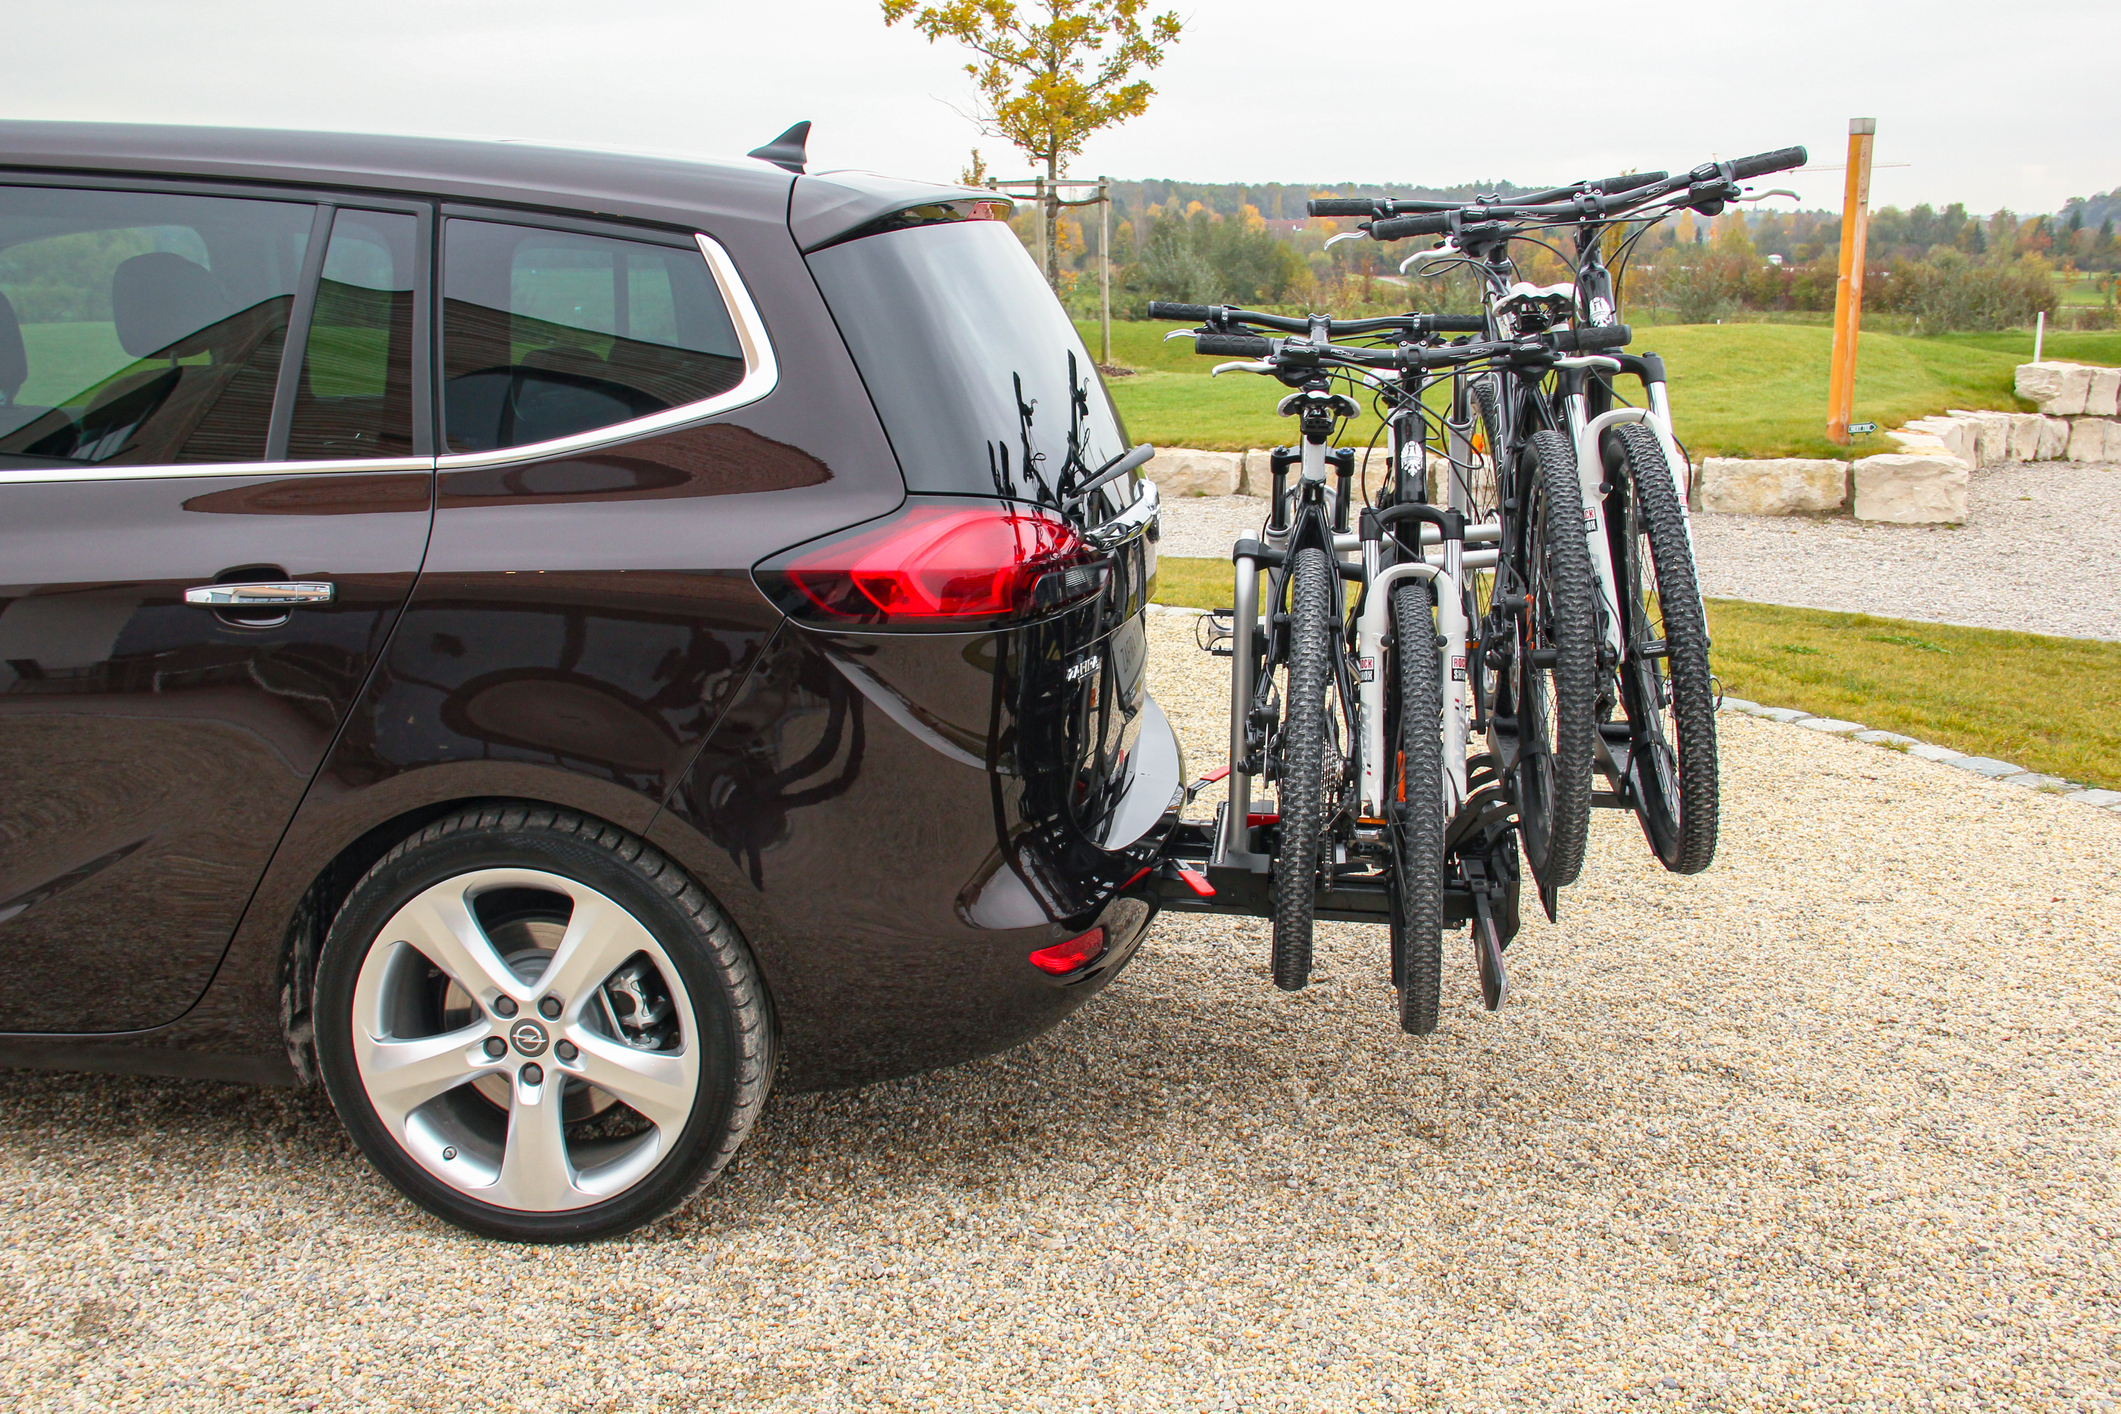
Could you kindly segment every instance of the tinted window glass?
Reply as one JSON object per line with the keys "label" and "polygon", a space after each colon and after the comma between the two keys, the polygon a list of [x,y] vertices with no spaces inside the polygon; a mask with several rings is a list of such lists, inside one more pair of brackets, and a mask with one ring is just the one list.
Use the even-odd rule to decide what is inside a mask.
{"label": "tinted window glass", "polygon": [[899,230],[853,240],[815,253],[809,261],[882,418],[910,488],[915,491],[978,492],[1048,500],[1071,453],[1093,471],[1125,450],[1125,433],[1086,348],[1010,227],[995,221],[968,221]]}
{"label": "tinted window glass", "polygon": [[147,464],[249,461],[263,457],[289,310],[313,215],[312,207],[296,203],[13,186],[0,188],[0,465]]}
{"label": "tinted window glass", "polygon": [[324,459],[411,455],[412,451],[413,260],[418,221],[411,215],[340,209],[334,217],[291,420],[288,456],[293,459]]}
{"label": "tinted window glass", "polygon": [[447,223],[445,239],[445,416],[448,445],[452,451],[478,451],[526,444],[588,431],[723,393],[740,382],[744,367],[733,327],[704,259],[697,250],[455,218]]}

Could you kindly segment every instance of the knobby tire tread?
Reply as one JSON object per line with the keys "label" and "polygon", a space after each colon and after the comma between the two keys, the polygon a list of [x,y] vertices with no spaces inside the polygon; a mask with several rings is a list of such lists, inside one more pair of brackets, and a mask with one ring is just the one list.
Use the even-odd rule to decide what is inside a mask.
{"label": "knobby tire tread", "polygon": [[1576,882],[1586,856],[1595,760],[1597,672],[1597,623],[1594,573],[1587,539],[1582,532],[1584,509],[1576,457],[1569,439],[1558,431],[1540,430],[1529,441],[1547,510],[1542,528],[1564,527],[1560,534],[1541,534],[1529,551],[1543,558],[1553,609],[1553,702],[1549,705],[1554,718],[1553,797],[1543,858],[1542,882],[1555,890]]}
{"label": "knobby tire tread", "polygon": [[1296,991],[1306,985],[1312,960],[1316,884],[1324,803],[1322,785],[1326,688],[1337,637],[1332,608],[1333,569],[1324,551],[1314,546],[1297,551],[1292,569],[1287,715],[1284,723],[1279,782],[1280,840],[1272,871],[1272,973],[1276,987]]}
{"label": "knobby tire tread", "polygon": [[1654,562],[1667,651],[1666,661],[1675,727],[1680,807],[1676,845],[1670,857],[1659,855],[1667,870],[1686,876],[1704,871],[1713,860],[1718,840],[1720,796],[1714,693],[1709,661],[1709,636],[1685,519],[1673,476],[1655,435],[1639,424],[1623,424],[1613,429],[1623,451]]}
{"label": "knobby tire tread", "polygon": [[1442,677],[1429,591],[1421,584],[1402,583],[1393,590],[1393,630],[1398,670],[1400,762],[1391,774],[1395,790],[1404,789],[1404,799],[1397,823],[1398,857],[1394,860],[1396,985],[1400,1026],[1407,1034],[1428,1035],[1435,1031],[1439,1018],[1444,918],[1445,831],[1441,724],[1443,705]]}

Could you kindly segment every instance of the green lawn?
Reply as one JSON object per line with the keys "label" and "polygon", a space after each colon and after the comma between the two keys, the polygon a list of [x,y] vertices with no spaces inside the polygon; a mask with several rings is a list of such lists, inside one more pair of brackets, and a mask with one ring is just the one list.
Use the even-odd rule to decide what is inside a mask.
{"label": "green lawn", "polygon": [[[1632,349],[1662,354],[1669,370],[1677,433],[1694,456],[1850,456],[1824,438],[1827,372],[1833,334],[1821,325],[1747,323],[1643,329]],[[1145,372],[1109,381],[1133,437],[1160,445],[1224,451],[1274,445],[1288,440],[1287,422],[1273,413],[1281,385],[1252,375],[1204,376],[1212,361],[1192,354],[1190,341],[1160,342],[1177,325],[1124,321],[1113,324],[1115,360]],[[1855,418],[1889,427],[1952,407],[2030,410],[2013,395],[2013,369],[2030,357],[2032,334],[2015,332],[1921,338],[1866,332],[1860,346]],[[2048,357],[2121,365],[2121,331],[2049,334],[2044,351]],[[1858,440],[1854,455],[1891,449],[1881,436]],[[1376,426],[1367,415],[1344,440],[1365,442]],[[1095,349],[1095,323],[1081,326]]]}
{"label": "green lawn", "polygon": [[[1726,692],[1737,697],[1847,719],[2100,787],[2121,790],[2121,643],[2051,637],[1713,599],[1709,604],[1713,666]],[[1226,609],[1231,604],[1232,570],[1227,561],[1168,557],[1160,560],[1156,597],[1164,603]]]}

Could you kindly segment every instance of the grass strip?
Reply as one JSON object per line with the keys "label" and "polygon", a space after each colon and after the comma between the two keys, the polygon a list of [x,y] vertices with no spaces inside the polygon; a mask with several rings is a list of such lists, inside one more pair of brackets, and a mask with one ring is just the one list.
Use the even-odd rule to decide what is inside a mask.
{"label": "grass strip", "polygon": [[[1710,600],[1712,667],[1729,695],[1849,720],[2102,788],[2121,789],[2121,643],[1972,628],[1729,600]],[[1224,609],[1231,605],[1232,569],[1226,560],[1167,557],[1160,561],[1155,595],[1161,602]]]}

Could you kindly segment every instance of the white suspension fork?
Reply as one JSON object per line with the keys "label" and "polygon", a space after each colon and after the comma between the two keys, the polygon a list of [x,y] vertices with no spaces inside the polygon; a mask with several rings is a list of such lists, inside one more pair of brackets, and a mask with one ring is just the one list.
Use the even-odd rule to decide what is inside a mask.
{"label": "white suspension fork", "polygon": [[1617,578],[1612,561],[1602,495],[1603,469],[1597,441],[1612,414],[1604,414],[1594,422],[1588,416],[1586,395],[1580,392],[1567,398],[1567,415],[1578,464],[1584,516],[1583,528],[1604,613],[1604,640],[1616,663],[1621,657],[1621,623],[1618,612]]}
{"label": "white suspension fork", "polygon": [[[1678,448],[1671,431],[1668,413],[1660,404],[1668,406],[1663,383],[1651,383],[1650,388],[1651,408],[1615,408],[1585,423],[1577,439],[1579,465],[1584,467],[1586,455],[1596,460],[1602,480],[1602,461],[1598,450],[1604,431],[1615,425],[1637,421],[1646,426],[1657,440],[1667,462],[1679,503],[1683,527],[1687,535],[1689,555],[1693,553],[1690,518],[1686,509],[1690,468]],[[1603,571],[1610,584],[1614,584],[1609,548]],[[1612,598],[1617,604],[1617,589]],[[1607,544],[1601,534],[1600,543]]]}
{"label": "white suspension fork", "polygon": [[1467,658],[1470,648],[1455,542],[1445,542],[1445,565],[1406,561],[1384,570],[1370,582],[1358,628],[1358,659],[1374,666],[1358,687],[1363,749],[1361,793],[1363,817],[1382,818],[1387,786],[1384,700],[1383,641],[1391,625],[1390,592],[1402,579],[1419,578],[1429,581],[1438,605],[1438,629],[1442,644],[1436,649],[1444,692],[1442,729],[1445,773],[1445,819],[1451,818],[1467,797],[1466,747],[1469,733],[1470,696]]}

